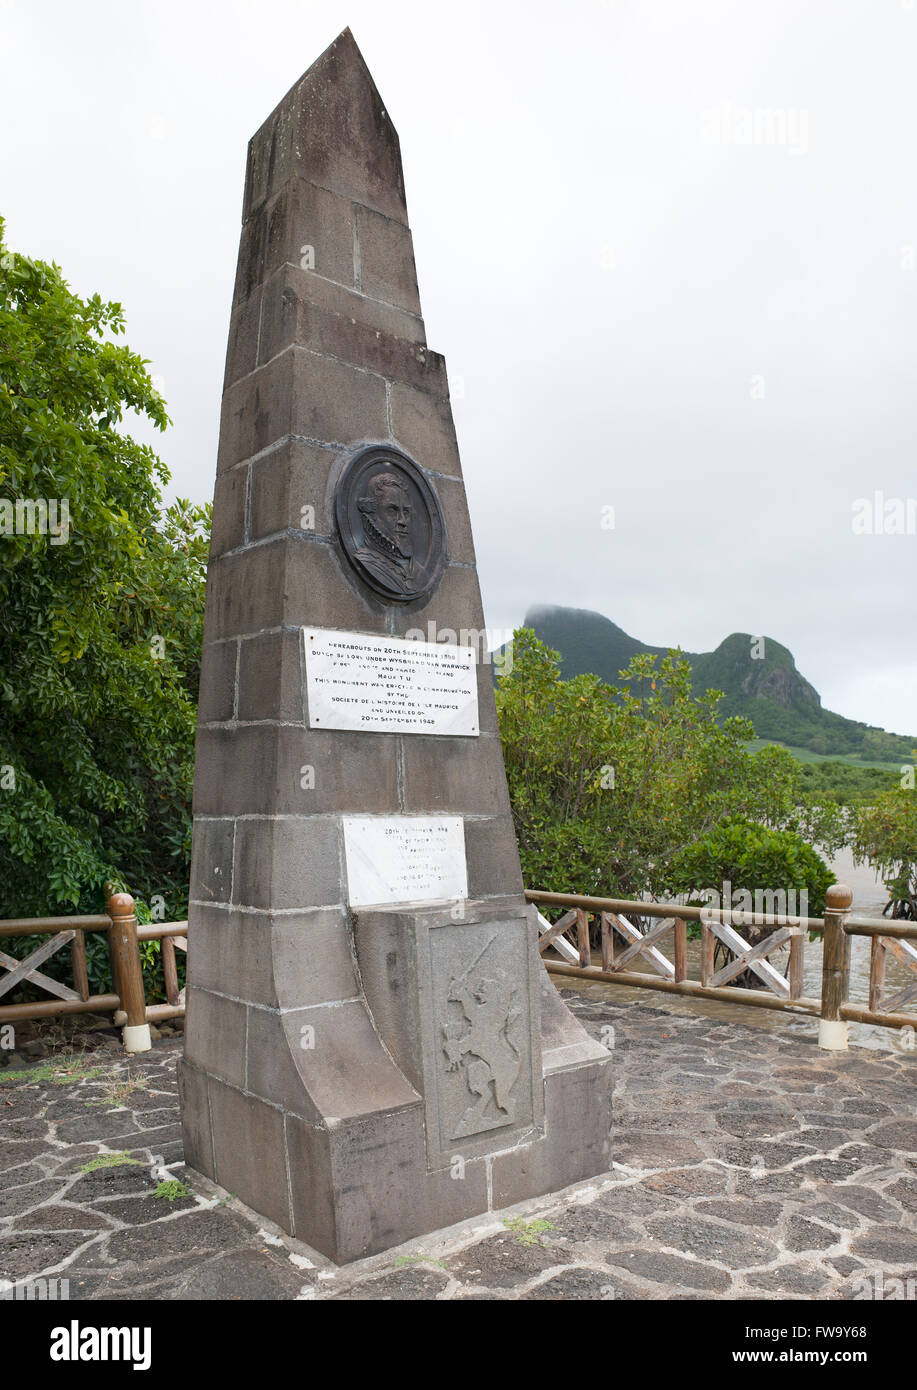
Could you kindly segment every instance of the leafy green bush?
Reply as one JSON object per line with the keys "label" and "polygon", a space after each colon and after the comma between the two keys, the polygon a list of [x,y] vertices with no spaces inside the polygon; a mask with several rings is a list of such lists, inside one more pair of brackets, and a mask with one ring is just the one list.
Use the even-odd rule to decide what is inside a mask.
{"label": "leafy green bush", "polygon": [[[85,302],[70,291],[58,267],[7,252],[0,220],[0,917],[103,911],[106,881],[130,892],[168,919],[185,917],[190,853],[190,804],[210,511],[179,501],[164,510],[159,493],[169,474],[151,449],[125,432],[127,412],[146,417],[160,431],[169,419],[141,358],[114,340],[125,331],[121,307],[94,296]],[[105,941],[88,938],[91,982],[102,984]],[[49,961],[48,974],[69,970],[66,952]],[[52,502],[57,510],[57,535],[41,514]],[[30,941],[19,938],[14,953],[27,953]],[[148,966],[153,980],[156,948],[150,948]]]}
{"label": "leafy green bush", "polygon": [[[778,910],[814,917],[822,917],[825,910],[825,892],[836,879],[829,867],[813,848],[795,832],[775,829],[748,821],[734,819],[718,826],[704,836],[681,849],[673,858],[670,870],[670,890],[676,893],[696,895],[709,891],[724,895],[724,884],[730,884],[734,906],[743,910],[774,912],[774,902],[785,904]],[[739,894],[750,894],[750,901],[735,901]]]}

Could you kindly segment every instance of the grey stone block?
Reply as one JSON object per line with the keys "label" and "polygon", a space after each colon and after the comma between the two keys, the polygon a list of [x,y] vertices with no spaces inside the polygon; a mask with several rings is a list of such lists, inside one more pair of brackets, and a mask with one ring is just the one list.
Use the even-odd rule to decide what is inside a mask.
{"label": "grey stone block", "polygon": [[275,275],[265,286],[259,345],[259,363],[265,364],[294,343],[377,374],[389,380],[404,382],[419,389],[441,395],[447,390],[443,358],[412,338],[397,337],[350,315],[335,313],[313,301],[308,283],[303,284],[301,276],[284,270]]}
{"label": "grey stone block", "polygon": [[196,817],[193,824],[191,874],[191,897],[196,900],[218,903],[230,901],[232,890],[234,823],[232,818],[214,820]]}
{"label": "grey stone block", "polygon": [[[368,736],[359,732],[326,731],[321,729],[302,732],[292,727],[279,727],[276,739],[277,753],[273,808],[279,814],[303,815],[324,815],[357,808],[366,813],[387,812],[398,806],[398,743],[396,735],[378,733]],[[304,779],[312,785],[302,786]]]}
{"label": "grey stone block", "polygon": [[234,307],[231,317],[224,371],[224,389],[252,372],[257,365],[262,313],[262,292],[260,287]]}
{"label": "grey stone block", "polygon": [[263,724],[234,728],[208,727],[199,729],[196,747],[195,814],[206,816],[253,815],[322,815],[336,812],[342,807],[359,807],[366,812],[387,811],[397,806],[398,787],[397,740],[395,735],[373,734],[371,748],[360,742],[363,734],[323,731],[304,731],[291,726]]}
{"label": "grey stone block", "polygon": [[[312,1103],[328,1123],[419,1104],[419,1096],[382,1046],[365,1004],[360,1000],[328,1004],[300,1011],[285,1012],[282,1016],[290,1050]],[[301,1046],[303,1026],[314,1030],[314,1046],[308,1049]]]}
{"label": "grey stone block", "polygon": [[205,613],[205,635],[208,643],[280,626],[284,620],[285,608],[283,587],[277,577],[283,575],[289,551],[288,540],[284,538],[267,542],[212,560],[209,567]]}
{"label": "grey stone block", "polygon": [[500,894],[522,894],[523,886],[517,843],[511,816],[499,816],[480,820],[466,819],[464,828],[468,869],[469,893],[470,898],[484,898]]}
{"label": "grey stone block", "polygon": [[330,472],[335,463],[336,452],[292,440],[256,460],[251,466],[251,538],[255,540],[292,529],[314,532],[318,536],[331,537],[334,532],[333,511],[328,498]]}
{"label": "grey stone block", "polygon": [[356,223],[360,269],[360,287],[363,293],[377,299],[391,303],[419,316],[421,312],[411,234],[407,225],[360,206],[357,210]]}
{"label": "grey stone block", "polygon": [[509,816],[510,808],[501,748],[497,737],[483,735],[476,739],[439,739],[419,735],[404,738],[404,810],[408,813],[447,813],[473,815]]}
{"label": "grey stone block", "polygon": [[[541,998],[541,1033],[544,1076],[586,1062],[600,1062],[610,1066],[610,1053],[600,1042],[592,1038],[583,1025],[564,1004],[546,968],[542,967],[540,974]],[[538,940],[537,918],[533,907],[530,907],[533,937]]]}
{"label": "grey stone block", "polygon": [[228,389],[223,398],[218,464],[220,474],[290,435],[339,446],[362,437],[386,438],[388,427],[385,380],[378,374],[360,370],[334,358],[322,356],[303,347],[291,347]]}
{"label": "grey stone block", "polygon": [[218,994],[233,995],[240,999],[271,1007],[277,1007],[277,993],[274,981],[272,919],[268,913],[243,913],[231,908],[192,903],[189,912],[187,979],[192,986]]}
{"label": "grey stone block", "polygon": [[238,656],[238,643],[234,638],[226,641],[209,643],[203,647],[199,687],[198,718],[199,723],[230,721],[234,716],[236,679]]}
{"label": "grey stone block", "polygon": [[213,1151],[208,1093],[208,1077],[206,1071],[185,1059],[180,1059],[178,1066],[178,1078],[185,1161],[189,1166],[212,1180],[214,1176]]}
{"label": "grey stone block", "polygon": [[388,1248],[397,1240],[420,1232],[424,1214],[417,1201],[418,1157],[422,1150],[422,1128],[418,1111],[412,1108],[395,1113],[370,1115],[343,1124],[332,1132],[332,1169],[338,1194],[338,1245],[340,1257],[347,1261],[366,1256]]}
{"label": "grey stone block", "polygon": [[284,621],[292,625],[324,627],[381,634],[387,630],[386,609],[359,579],[340,556],[337,547],[296,537],[290,540],[287,551]]}
{"label": "grey stone block", "polygon": [[285,1118],[285,1138],[290,1178],[292,1217],[291,1232],[298,1238],[334,1261],[339,1253],[336,1240],[335,1195],[331,1159],[331,1138],[329,1130],[288,1114]]}
{"label": "grey stone block", "polygon": [[237,822],[234,891],[236,905],[265,909],[284,910],[337,904],[340,900],[340,829],[334,818],[303,816],[294,818],[241,820]]}
{"label": "grey stone block", "polygon": [[240,465],[217,478],[214,493],[214,506],[210,553],[211,560],[242,545],[245,539],[248,480],[248,469],[246,465]]}
{"label": "grey stone block", "polygon": [[459,1223],[488,1210],[487,1167],[484,1158],[470,1159],[457,1154],[448,1167],[426,1173],[422,1186],[423,1206],[422,1232],[435,1231]]}
{"label": "grey stone block", "polygon": [[240,644],[238,702],[238,719],[244,721],[268,719],[304,723],[305,713],[302,671],[302,638],[300,632],[292,630],[265,633],[243,639]]}
{"label": "grey stone block", "polygon": [[293,1114],[317,1123],[321,1117],[306,1088],[295,1060],[296,1038],[288,1039],[289,1030],[280,1014],[260,1009],[250,1009],[248,1022],[247,1090]]}
{"label": "grey stone block", "polygon": [[292,176],[305,177],[327,189],[407,223],[399,139],[349,29],[344,31],[294,86],[250,142],[243,216],[245,220]]}
{"label": "grey stone block", "polygon": [[475,553],[465,490],[463,482],[458,478],[440,477],[435,480],[435,486],[444,513],[449,557],[451,561],[475,565]]}
{"label": "grey stone block", "polygon": [[612,1069],[608,1061],[600,1061],[553,1073],[545,1078],[545,1115],[546,1133],[544,1139],[509,1153],[496,1155],[492,1161],[493,1205],[497,1210],[609,1171],[611,1164],[610,1148]]}
{"label": "grey stone block", "polygon": [[236,728],[200,727],[196,741],[194,807],[196,816],[214,817],[265,814],[272,809],[271,780],[276,761],[276,727],[269,725]]}
{"label": "grey stone block", "polygon": [[335,1192],[336,1220],[336,1250],[333,1258],[342,1263],[364,1258],[422,1231],[425,1212],[417,1193],[422,1172],[423,1128],[418,1106],[391,1112],[370,1114],[335,1125],[330,1135],[332,1178]]}
{"label": "grey stone block", "polygon": [[[234,554],[215,559],[209,567],[204,629],[208,643],[285,626],[312,626],[381,633],[386,631],[386,610],[339,557],[335,547],[321,539],[295,535],[266,540]],[[447,571],[439,590],[452,609],[464,611],[473,598],[467,577],[472,571]],[[403,631],[415,625],[409,613],[400,618]],[[432,609],[432,600],[416,612],[425,614]]]}
{"label": "grey stone block", "polygon": [[425,342],[425,330],[422,318],[405,310],[324,278],[320,275],[288,263],[272,273],[283,277],[283,282],[300,298],[334,315],[342,316],[393,337],[423,346]]}
{"label": "grey stone block", "polygon": [[433,396],[409,386],[395,383],[391,391],[392,432],[394,440],[425,469],[461,478],[461,468],[450,403],[447,396]]}
{"label": "grey stone block", "polygon": [[[185,1032],[185,1055],[188,1060],[197,1064],[214,1076],[240,1087],[244,1084],[246,1011],[245,1005],[190,985],[186,993],[187,1005]],[[219,1154],[219,1143],[215,1134],[216,1153]]]}
{"label": "grey stone block", "polygon": [[271,945],[275,976],[278,982],[278,1004],[284,1009],[305,1008],[322,1003],[354,999],[361,991],[356,975],[350,927],[345,908],[331,909],[273,917]]}
{"label": "grey stone block", "polygon": [[234,1195],[289,1231],[291,1221],[285,1155],[283,1115],[279,1109],[271,1107],[255,1097],[223,1085],[212,1076],[209,1087],[216,1162],[215,1180]]}
{"label": "grey stone block", "polygon": [[294,177],[243,226],[233,305],[245,304],[272,274],[285,264],[300,268],[310,260],[307,248],[312,247],[312,269],[302,269],[301,273],[352,289],[354,285],[354,211],[352,202],[336,195],[308,180]]}

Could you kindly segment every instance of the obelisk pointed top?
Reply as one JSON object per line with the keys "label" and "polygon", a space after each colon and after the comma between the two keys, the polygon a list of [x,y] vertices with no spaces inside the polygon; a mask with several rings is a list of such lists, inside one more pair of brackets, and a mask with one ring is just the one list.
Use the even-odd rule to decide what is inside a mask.
{"label": "obelisk pointed top", "polygon": [[300,177],[405,224],[407,217],[399,140],[364,59],[349,28],[345,29],[298,80],[250,142],[244,214],[245,221],[290,179]]}

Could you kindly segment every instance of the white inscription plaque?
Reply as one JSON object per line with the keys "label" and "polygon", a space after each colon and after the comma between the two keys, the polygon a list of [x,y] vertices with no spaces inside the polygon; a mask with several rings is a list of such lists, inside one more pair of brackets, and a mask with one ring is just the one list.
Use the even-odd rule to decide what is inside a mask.
{"label": "white inscription plaque", "polygon": [[335,630],[303,628],[310,727],[377,732],[478,736],[479,728],[475,650],[463,646],[368,635]]}
{"label": "white inscription plaque", "polygon": [[345,817],[343,823],[349,904],[353,907],[410,902],[466,899],[468,895],[463,822],[460,817],[399,816]]}

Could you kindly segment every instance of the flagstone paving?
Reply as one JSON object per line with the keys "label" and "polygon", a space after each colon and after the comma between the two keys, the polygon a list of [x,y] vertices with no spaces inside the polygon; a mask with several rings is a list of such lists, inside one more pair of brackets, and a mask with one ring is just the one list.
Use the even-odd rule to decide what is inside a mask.
{"label": "flagstone paving", "polygon": [[73,1046],[22,1070],[0,1070],[0,1278],[10,1283],[38,1277],[68,1279],[70,1299],[456,1299],[857,1299],[877,1289],[879,1298],[917,1291],[917,1056],[892,1049],[826,1054],[806,1035],[675,1013],[606,993],[563,990],[565,999],[594,1035],[615,1043],[616,1073],[612,1170],[603,1180],[431,1237],[340,1270],[183,1167],[175,1071],[182,1038],[164,1038],[148,1053],[127,1059],[104,1033],[82,1034]]}

